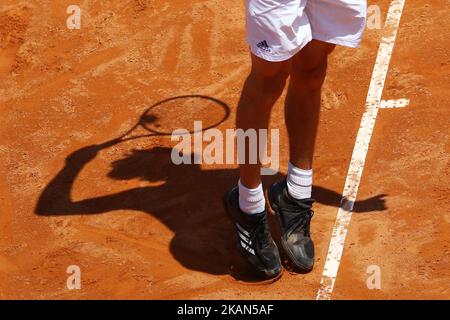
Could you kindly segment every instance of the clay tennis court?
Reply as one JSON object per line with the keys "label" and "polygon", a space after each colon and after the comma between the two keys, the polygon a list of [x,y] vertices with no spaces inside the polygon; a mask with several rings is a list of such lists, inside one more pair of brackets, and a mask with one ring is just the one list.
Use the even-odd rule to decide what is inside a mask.
{"label": "clay tennis court", "polygon": [[[100,148],[94,155],[91,147],[119,137],[137,122],[148,107],[175,100],[160,117],[165,124],[181,116],[179,107],[193,96],[203,96],[225,107],[220,110],[206,106],[204,115],[221,131],[234,127],[235,111],[241,87],[251,65],[246,43],[244,1],[187,1],[173,0],[81,1],[82,23],[80,30],[69,30],[66,25],[68,1],[24,1],[2,0],[0,14],[0,299],[315,299],[319,288],[332,232],[339,206],[383,30],[368,29],[359,50],[337,48],[332,56],[323,96],[323,105],[314,166],[315,173],[313,195],[317,200],[312,227],[317,253],[315,269],[309,274],[296,274],[285,270],[280,280],[269,285],[253,281],[238,254],[233,224],[227,218],[221,203],[222,194],[237,182],[237,165],[174,165],[169,157],[174,143],[168,135],[156,135]],[[332,299],[450,299],[450,178],[449,155],[450,101],[449,0],[406,1],[404,9],[383,93],[383,99],[410,99],[408,107],[379,110],[332,295]],[[281,98],[275,106],[270,127],[280,129],[280,173],[264,180],[266,186],[286,173],[288,149]],[[72,265],[80,266],[82,289],[68,291],[66,269]],[[368,266],[379,266],[381,273],[381,289],[369,290],[366,284]],[[390,0],[369,1],[380,6],[384,24]]]}

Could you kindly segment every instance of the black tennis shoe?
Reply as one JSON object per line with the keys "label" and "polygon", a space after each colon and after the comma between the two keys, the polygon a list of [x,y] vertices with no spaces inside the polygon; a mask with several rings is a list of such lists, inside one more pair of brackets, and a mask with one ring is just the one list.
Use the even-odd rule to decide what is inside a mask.
{"label": "black tennis shoe", "polygon": [[225,194],[224,199],[224,205],[226,210],[237,230],[240,252],[257,272],[261,276],[267,279],[276,278],[281,274],[282,267],[278,249],[270,234],[267,218],[267,214],[266,210],[257,214],[247,214],[242,211],[239,206],[239,194],[237,186]]}
{"label": "black tennis shoe", "polygon": [[314,245],[310,235],[310,223],[313,213],[312,206],[315,200],[311,199],[306,199],[298,200],[292,197],[288,194],[286,180],[274,184],[270,187],[268,192],[270,205],[276,216],[281,229],[281,241],[283,248],[289,259],[300,272],[308,272],[312,270],[314,263]]}

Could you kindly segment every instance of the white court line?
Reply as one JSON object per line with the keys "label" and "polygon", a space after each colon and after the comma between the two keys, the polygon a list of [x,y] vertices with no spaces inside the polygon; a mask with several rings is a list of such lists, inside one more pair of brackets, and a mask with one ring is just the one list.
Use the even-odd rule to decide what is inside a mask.
{"label": "white court line", "polygon": [[396,100],[385,100],[381,101],[380,108],[382,109],[397,108],[401,108],[406,107],[409,105],[410,101],[409,99],[398,99]]}
{"label": "white court line", "polygon": [[366,110],[363,114],[346,180],[340,207],[337,216],[332,235],[321,281],[321,286],[317,294],[317,300],[329,300],[331,297],[343,251],[348,226],[350,222],[353,208],[362,174],[369,145],[377,116],[381,103],[382,94],[390,61],[392,54],[402,13],[404,8],[405,0],[393,0],[390,6],[373,72],[366,102]]}

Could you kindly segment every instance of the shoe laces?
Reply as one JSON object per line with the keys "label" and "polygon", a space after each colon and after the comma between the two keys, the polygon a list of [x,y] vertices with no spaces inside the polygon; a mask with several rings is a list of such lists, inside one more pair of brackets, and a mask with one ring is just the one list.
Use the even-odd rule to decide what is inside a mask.
{"label": "shoe laces", "polygon": [[250,239],[252,244],[258,243],[262,248],[263,248],[269,245],[269,231],[267,227],[267,219],[265,215],[261,220],[257,222],[255,226],[250,230]]}
{"label": "shoe laces", "polygon": [[310,223],[312,218],[315,212],[311,209],[306,209],[308,210],[303,210],[298,213],[301,213],[296,216],[296,217],[292,219],[291,225],[292,231],[291,233],[296,231],[298,231],[296,230],[303,231],[305,237],[310,237]]}
{"label": "shoe laces", "polygon": [[304,236],[310,237],[310,224],[311,220],[314,215],[314,212],[311,207],[309,207],[306,205],[302,206],[301,204],[295,203],[291,203],[285,207],[285,211],[289,218],[287,227],[291,230],[291,234],[297,231],[303,231]]}

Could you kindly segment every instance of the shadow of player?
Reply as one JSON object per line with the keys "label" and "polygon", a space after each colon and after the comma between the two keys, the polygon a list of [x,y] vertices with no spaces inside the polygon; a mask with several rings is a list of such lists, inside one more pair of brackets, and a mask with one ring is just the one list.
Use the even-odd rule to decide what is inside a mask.
{"label": "shadow of player", "polygon": [[[85,147],[74,152],[66,158],[64,167],[48,184],[40,195],[35,212],[39,215],[49,216],[54,215],[78,215],[101,214],[119,210],[141,211],[151,215],[166,225],[175,234],[170,244],[170,251],[174,258],[186,268],[215,275],[230,274],[239,280],[248,281],[255,281],[239,255],[234,227],[225,214],[222,204],[222,194],[236,184],[238,179],[238,169],[228,169],[204,170],[197,164],[174,165],[171,159],[171,147],[157,147],[147,150],[133,150],[122,159],[113,162],[108,177],[117,180],[139,179],[150,182],[164,182],[161,184],[134,188],[116,193],[77,201],[72,200],[71,193],[74,182],[81,171],[100,151],[110,147],[111,143],[107,143]],[[314,196],[317,202],[331,206],[339,207],[341,195],[333,191],[314,185]],[[354,212],[365,212],[385,210],[384,194],[372,198],[355,202]],[[284,177],[280,174],[264,177],[265,186]]]}
{"label": "shadow of player", "polygon": [[[236,266],[237,261],[233,225],[227,218],[223,208],[221,199],[224,192],[235,184],[238,178],[238,170],[203,170],[197,165],[174,165],[171,160],[171,148],[159,147],[148,150],[133,150],[127,157],[113,162],[109,177],[119,180],[139,179],[151,182],[164,181],[165,183],[157,186],[139,187],[113,194],[77,201],[73,201],[70,196],[74,181],[85,165],[90,162],[101,149],[101,146],[89,146],[76,151],[67,157],[64,167],[47,186],[42,193],[37,204],[36,213],[40,215],[68,215],[99,214],[119,210],[131,210],[140,211],[153,215],[175,233],[170,245],[170,252],[181,264],[187,268],[212,274],[230,274],[230,265],[235,265],[235,269],[246,269],[241,266]],[[315,185],[314,194],[317,201],[326,205],[339,206],[341,194]],[[356,202],[354,209],[363,208],[365,212],[386,209],[383,194],[366,200]],[[265,184],[284,178],[281,174],[266,177]],[[232,274],[243,280],[250,280],[250,277]]]}

